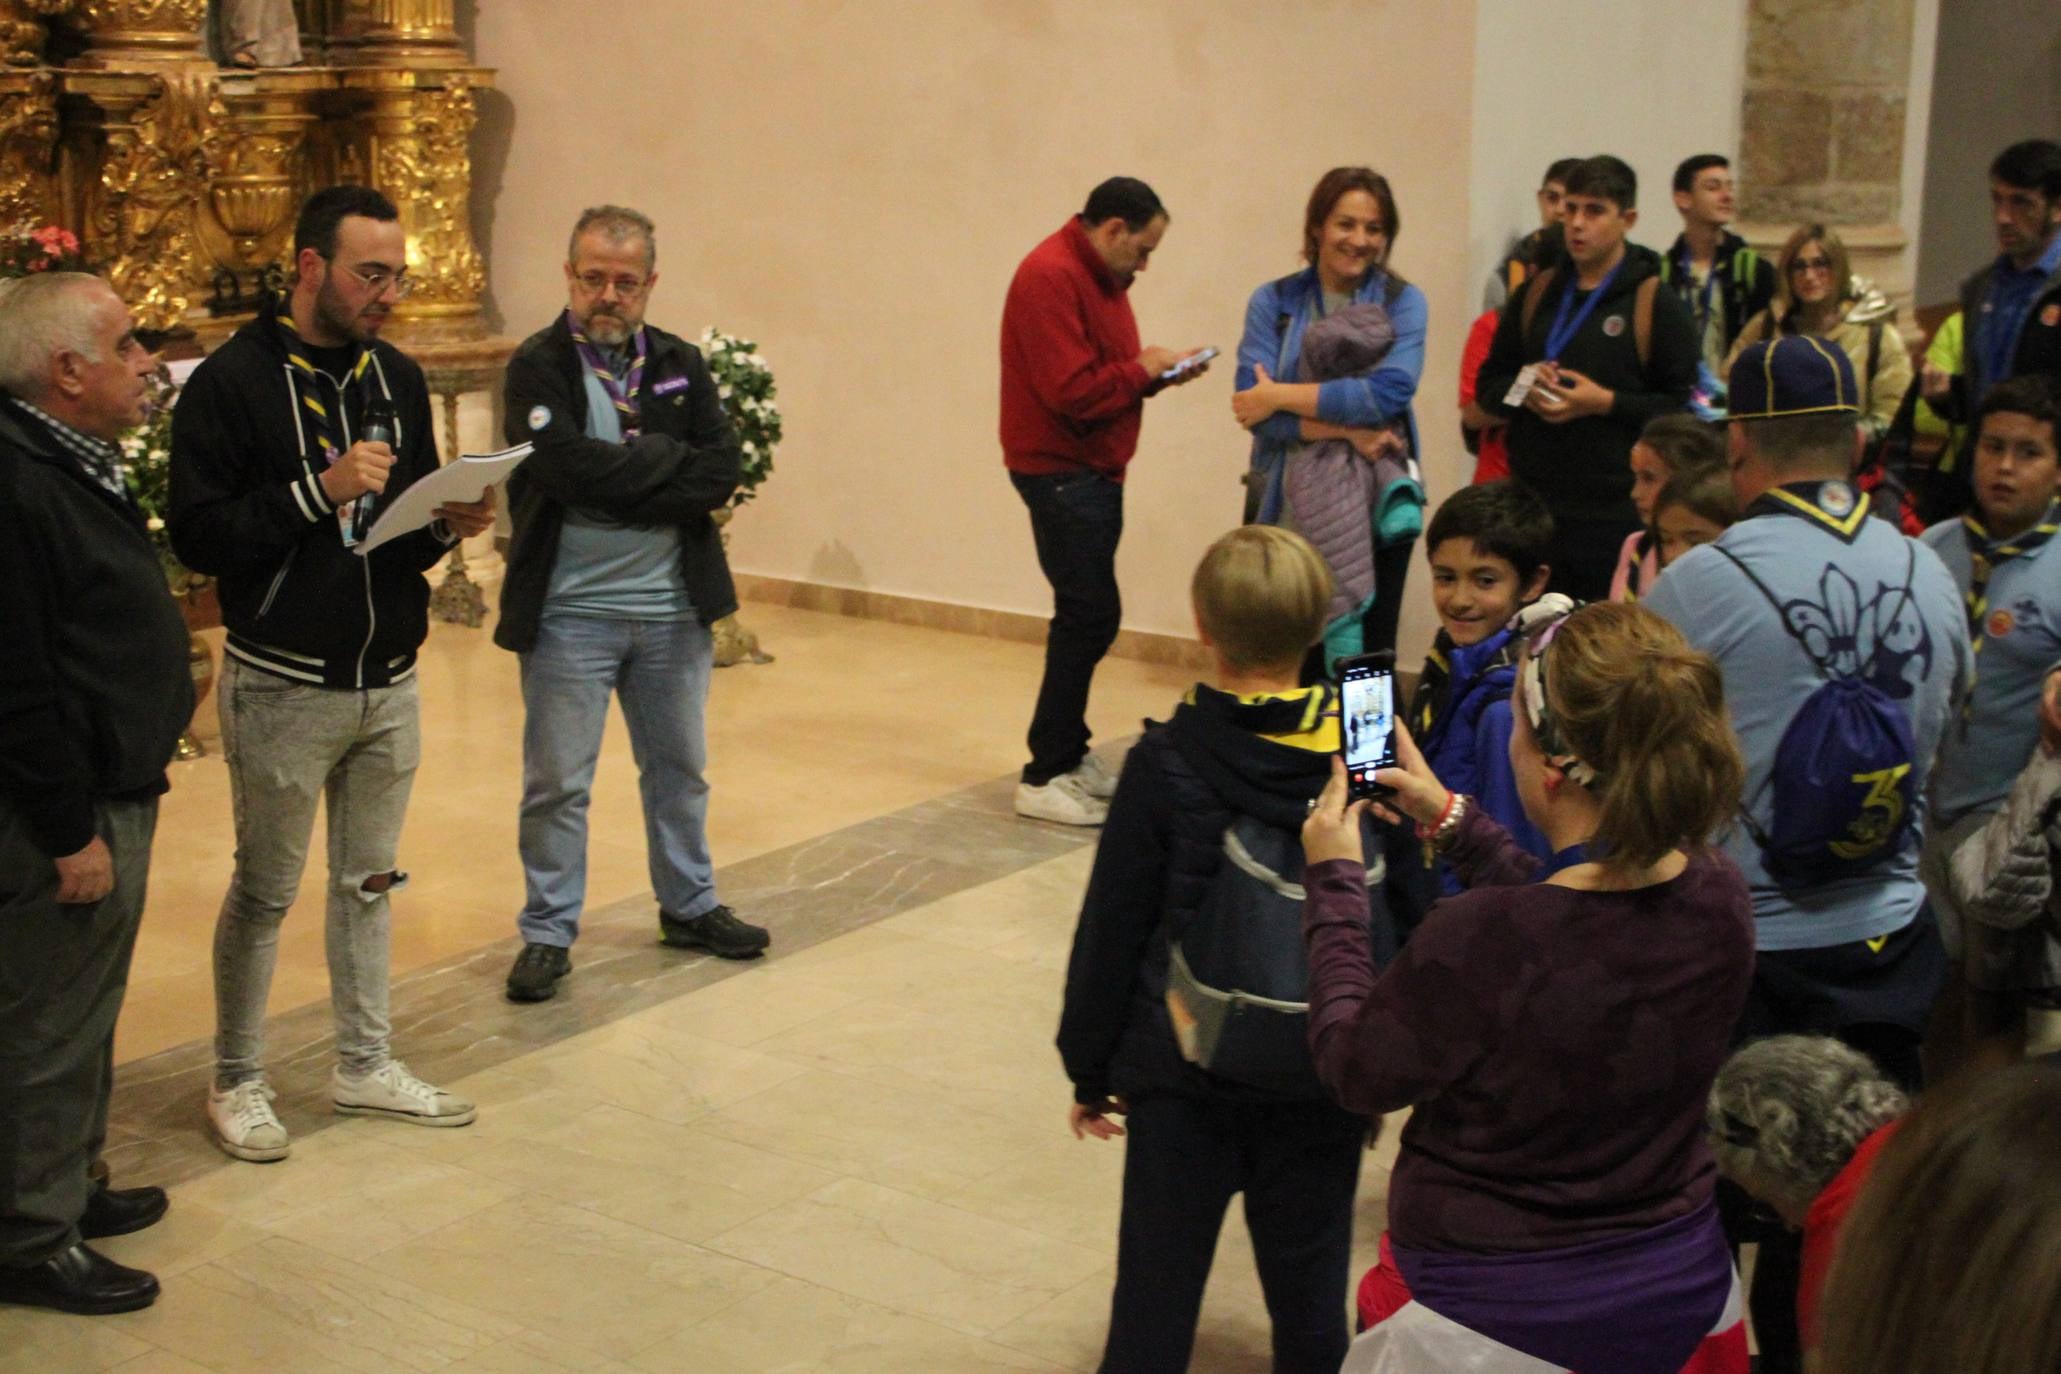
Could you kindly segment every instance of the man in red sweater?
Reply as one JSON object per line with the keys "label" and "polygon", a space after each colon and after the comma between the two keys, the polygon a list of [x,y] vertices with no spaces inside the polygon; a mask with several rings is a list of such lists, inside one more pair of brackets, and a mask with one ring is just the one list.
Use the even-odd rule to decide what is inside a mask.
{"label": "man in red sweater", "polygon": [[1202,375],[1207,365],[1162,377],[1188,354],[1161,347],[1142,348],[1127,293],[1166,233],[1169,216],[1151,187],[1133,178],[1115,177],[1094,188],[1084,210],[1034,248],[1018,267],[1007,296],[1001,330],[1000,434],[1006,468],[1029,511],[1038,560],[1055,596],[1043,678],[1028,737],[1031,756],[1014,797],[1018,815],[1069,824],[1100,825],[1116,778],[1091,755],[1085,714],[1093,671],[1117,635],[1122,611],[1114,561],[1122,527],[1122,483],[1137,444],[1143,400],[1164,387]]}

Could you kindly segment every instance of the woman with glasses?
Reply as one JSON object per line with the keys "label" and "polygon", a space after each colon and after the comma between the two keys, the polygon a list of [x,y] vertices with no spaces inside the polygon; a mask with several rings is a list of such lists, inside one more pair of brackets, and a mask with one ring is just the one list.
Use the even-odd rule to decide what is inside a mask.
{"label": "woman with glasses", "polygon": [[1555,851],[1543,865],[1469,799],[1448,791],[1399,727],[1400,767],[1376,775],[1394,794],[1375,814],[1417,822],[1417,834],[1450,861],[1467,890],[1436,903],[1391,964],[1377,975],[1364,925],[1355,933],[1348,908],[1366,891],[1358,825],[1366,802],[1347,806],[1342,765],[1304,828],[1310,1046],[1320,1079],[1346,1110],[1372,1115],[1413,1108],[1394,1167],[1380,1261],[1359,1290],[1364,1334],[1344,1370],[1649,1371],[1745,1374],[1747,1353],[1738,1289],[1713,1195],[1716,1171],[1704,1130],[1705,1101],[1746,997],[1753,963],[1752,903],[1741,872],[1708,838],[1736,811],[1743,769],[1715,664],[1644,606],[1601,602],[1530,627],[1517,675],[1509,752],[1524,811]]}
{"label": "woman with glasses", "polygon": [[1915,373],[1909,349],[1893,321],[1895,307],[1866,280],[1851,275],[1847,250],[1835,230],[1823,224],[1807,224],[1792,234],[1780,252],[1776,296],[1771,305],[1744,325],[1726,360],[1726,371],[1755,342],[1782,334],[1808,334],[1836,342],[1848,355],[1861,393],[1859,408],[1870,443],[1888,431]]}

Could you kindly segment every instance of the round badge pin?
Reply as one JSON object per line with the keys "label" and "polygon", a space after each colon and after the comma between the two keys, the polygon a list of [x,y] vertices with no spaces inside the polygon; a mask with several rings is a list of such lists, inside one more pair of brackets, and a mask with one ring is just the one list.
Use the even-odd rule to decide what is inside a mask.
{"label": "round badge pin", "polygon": [[2000,609],[1991,613],[1986,622],[1986,637],[1999,639],[2008,636],[2015,627],[2015,618],[2009,610]]}
{"label": "round badge pin", "polygon": [[534,432],[539,432],[550,423],[551,415],[549,408],[543,405],[537,405],[528,413],[528,422],[530,429]]}
{"label": "round badge pin", "polygon": [[1604,320],[1601,327],[1606,336],[1616,337],[1622,334],[1625,326],[1624,318],[1619,315],[1611,315]]}
{"label": "round badge pin", "polygon": [[1844,516],[1852,512],[1856,505],[1857,499],[1852,489],[1844,483],[1835,481],[1824,484],[1819,493],[1819,504],[1826,513],[1836,518]]}
{"label": "round badge pin", "polygon": [[2061,324],[2061,304],[2049,304],[2041,310],[2040,321],[2043,326],[2051,328]]}

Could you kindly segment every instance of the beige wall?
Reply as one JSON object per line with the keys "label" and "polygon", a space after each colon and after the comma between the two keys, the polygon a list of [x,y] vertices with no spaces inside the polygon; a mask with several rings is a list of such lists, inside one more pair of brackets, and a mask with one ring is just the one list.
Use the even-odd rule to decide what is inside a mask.
{"label": "beige wall", "polygon": [[[1452,403],[1457,355],[1476,290],[1466,278],[1473,7],[1434,0],[1130,3],[1083,0],[923,0],[899,4],[796,0],[638,5],[639,32],[585,6],[532,1],[479,7],[476,56],[499,73],[505,164],[485,168],[480,211],[491,256],[492,300],[511,333],[539,328],[560,305],[564,232],[580,206],[611,199],[640,206],[659,221],[662,278],[651,319],[690,337],[709,321],[756,339],[777,370],[789,429],[773,480],[734,528],[733,561],[744,571],[1017,611],[1049,609],[1020,503],[1004,480],[995,433],[997,322],[1015,263],[1107,174],[1136,174],[1153,183],[1174,214],[1169,237],[1132,295],[1147,342],[1236,346],[1249,290],[1296,266],[1301,206],[1316,175],[1338,162],[1370,162],[1397,185],[1403,227],[1396,262],[1432,299],[1431,358],[1420,395],[1434,498],[1461,479]],[[1188,634],[1185,580],[1203,546],[1238,518],[1246,443],[1229,416],[1230,367],[1150,403],[1130,489],[1120,570],[1130,628]],[[1431,626],[1421,565],[1413,574],[1404,654],[1420,652]]]}

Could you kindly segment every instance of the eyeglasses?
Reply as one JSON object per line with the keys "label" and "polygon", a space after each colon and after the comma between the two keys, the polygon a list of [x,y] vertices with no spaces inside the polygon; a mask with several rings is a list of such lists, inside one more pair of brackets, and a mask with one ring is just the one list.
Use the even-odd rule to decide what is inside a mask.
{"label": "eyeglasses", "polygon": [[624,276],[612,277],[600,272],[587,272],[575,275],[573,279],[586,294],[599,296],[612,287],[617,297],[623,299],[634,298],[647,286],[649,279]]}
{"label": "eyeglasses", "polygon": [[1832,263],[1827,258],[1799,258],[1792,261],[1789,268],[1791,275],[1800,276],[1816,273],[1831,273]]}
{"label": "eyeglasses", "polygon": [[405,268],[397,272],[378,266],[366,269],[342,265],[345,271],[355,278],[377,297],[392,287],[397,297],[407,297],[416,286],[416,280],[410,276]]}

